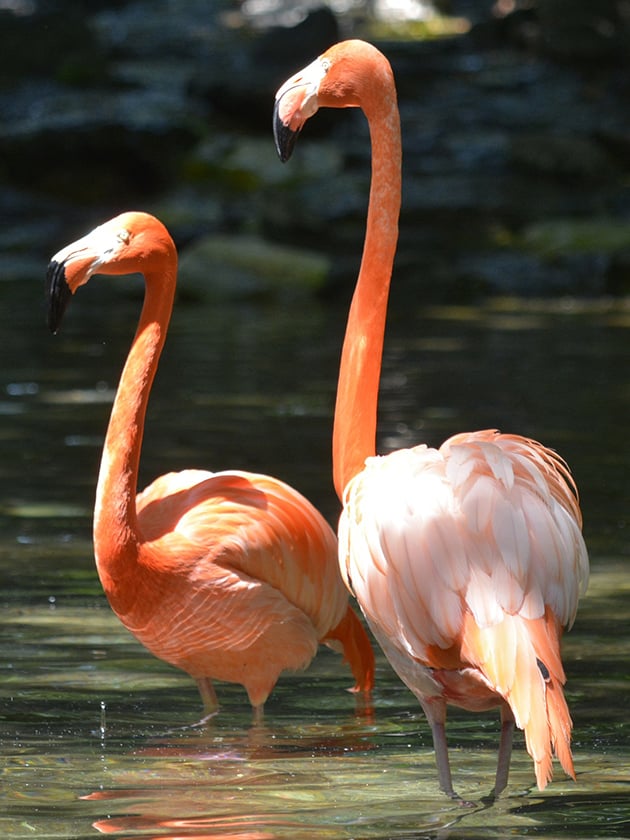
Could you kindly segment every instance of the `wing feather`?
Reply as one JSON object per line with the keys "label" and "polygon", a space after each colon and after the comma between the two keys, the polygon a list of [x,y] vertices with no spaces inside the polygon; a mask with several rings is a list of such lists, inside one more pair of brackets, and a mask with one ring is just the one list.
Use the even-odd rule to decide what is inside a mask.
{"label": "wing feather", "polygon": [[[198,678],[209,677],[244,684],[254,705],[263,703],[282,670],[306,667],[316,652],[319,643],[334,635],[348,612],[348,593],[339,575],[336,534],[304,496],[282,482],[266,476],[238,471],[218,473],[191,470],[163,475],[137,497],[138,530],[142,537],[136,566],[131,571],[133,587],[112,576],[106,580],[109,601],[125,626],[153,653]],[[361,663],[351,662],[351,666],[361,668]]]}
{"label": "wing feather", "polygon": [[[501,624],[507,615],[533,619],[543,616],[548,606],[563,624],[571,622],[587,576],[587,561],[572,480],[557,455],[530,440],[488,431],[450,438],[439,450],[418,447],[367,460],[365,469],[348,484],[340,528],[340,555],[368,620],[391,640],[421,659],[432,644],[445,649],[460,643],[465,613],[470,613],[480,628]],[[505,667],[515,648],[509,644]]]}
{"label": "wing feather", "polygon": [[[199,471],[187,471],[162,477],[160,491],[152,505],[153,493],[145,493],[138,504],[141,527],[149,541],[157,537],[150,524],[157,520],[164,535],[156,538],[180,544],[179,551],[159,552],[160,557],[171,558],[179,570],[190,557],[192,575],[197,586],[212,578],[216,565],[265,583],[282,593],[287,600],[308,614],[321,638],[342,619],[348,604],[347,590],[340,585],[335,534],[308,500],[288,485],[267,476],[237,471],[206,473]],[[165,492],[164,479],[170,482],[169,492]],[[163,509],[168,509],[169,515],[163,516]]]}

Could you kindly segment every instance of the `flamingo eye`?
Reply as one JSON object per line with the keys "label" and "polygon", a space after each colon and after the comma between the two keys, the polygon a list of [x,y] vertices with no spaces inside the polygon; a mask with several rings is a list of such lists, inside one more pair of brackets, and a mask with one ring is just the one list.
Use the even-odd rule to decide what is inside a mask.
{"label": "flamingo eye", "polygon": [[124,245],[128,245],[130,241],[131,236],[129,230],[123,229],[117,233],[117,239],[120,243]]}
{"label": "flamingo eye", "polygon": [[327,74],[331,66],[331,63],[329,59],[323,59],[321,62],[321,66],[324,73],[325,74]]}

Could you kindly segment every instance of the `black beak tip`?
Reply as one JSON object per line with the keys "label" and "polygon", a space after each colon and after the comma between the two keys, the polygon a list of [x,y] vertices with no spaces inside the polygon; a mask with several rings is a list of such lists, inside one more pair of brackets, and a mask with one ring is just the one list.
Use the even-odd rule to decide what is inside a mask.
{"label": "black beak tip", "polygon": [[284,124],[279,116],[278,100],[274,107],[273,122],[273,131],[276,149],[281,162],[286,163],[291,156],[300,130],[294,131]]}
{"label": "black beak tip", "polygon": [[53,334],[57,334],[59,328],[67,305],[72,295],[71,290],[67,283],[65,276],[65,267],[63,263],[59,263],[54,260],[49,263],[46,280],[46,293],[48,304],[47,321],[49,329]]}

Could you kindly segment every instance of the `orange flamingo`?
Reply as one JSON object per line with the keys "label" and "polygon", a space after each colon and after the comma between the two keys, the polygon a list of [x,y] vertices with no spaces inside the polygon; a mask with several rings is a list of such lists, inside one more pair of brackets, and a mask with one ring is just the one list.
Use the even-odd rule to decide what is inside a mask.
{"label": "orange flamingo", "polygon": [[565,678],[559,650],[562,628],[571,625],[588,579],[588,559],[582,535],[577,490],[566,464],[555,452],[530,439],[489,430],[455,435],[437,450],[421,445],[375,458],[376,413],[388,294],[396,245],[401,196],[401,138],[395,83],[389,62],[374,46],[355,40],[338,43],[287,82],[277,91],[273,129],[281,160],[289,159],[299,129],[321,107],[360,107],[368,120],[372,147],[372,176],[363,255],[342,350],[333,435],[333,468],[336,491],[344,506],[339,525],[339,567],[393,668],[418,699],[431,726],[440,787],[454,799],[445,732],[447,702],[474,712],[500,706],[502,724],[494,796],[507,785],[514,723],[524,730],[527,749],[534,761],[537,785],[542,790],[552,777],[552,752],[569,775],[575,778],[570,745],[571,721],[562,688]]}
{"label": "orange flamingo", "polygon": [[136,497],[138,471],[146,408],[173,306],[177,269],[176,246],[163,224],[147,213],[127,212],[107,222],[57,253],[48,267],[49,327],[56,333],[70,296],[94,274],[122,275],[139,271],[145,278],[145,298],[137,331],[123,370],[107,430],[96,493],[94,539],[97,570],[109,603],[125,627],[155,655],[190,674],[196,680],[207,713],[217,710],[213,679],[244,685],[257,719],[282,670],[307,668],[321,642],[341,649],[356,679],[355,690],[369,691],[373,683],[373,652],[366,633],[351,607],[339,572],[335,533],[311,504],[294,489],[272,477],[239,471],[213,472],[190,470],[162,475]]}

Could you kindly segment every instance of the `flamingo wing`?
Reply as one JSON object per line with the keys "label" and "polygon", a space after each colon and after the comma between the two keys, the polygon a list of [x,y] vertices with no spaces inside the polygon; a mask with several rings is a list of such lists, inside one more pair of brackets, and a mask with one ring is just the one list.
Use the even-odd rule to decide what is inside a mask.
{"label": "flamingo wing", "polygon": [[286,484],[268,477],[239,471],[215,473],[192,470],[162,476],[137,497],[138,522],[144,539],[141,556],[151,575],[146,575],[145,610],[139,609],[137,596],[130,616],[122,622],[154,653],[198,678],[206,676],[245,684],[254,705],[261,705],[283,670],[305,668],[317,651],[318,643],[340,624],[348,609],[348,594],[338,575],[336,535],[307,500]]}
{"label": "flamingo wing", "polygon": [[281,592],[288,600],[310,617],[319,635],[323,636],[340,621],[347,607],[348,595],[339,578],[337,555],[337,539],[332,529],[310,502],[290,486],[268,476],[238,471],[212,473],[191,470],[161,477],[137,499],[143,533],[151,539],[160,534],[162,539],[181,540],[188,546],[174,560],[172,553],[162,553],[179,566],[185,555],[192,554],[196,576],[201,583],[211,567],[217,565],[265,583]]}
{"label": "flamingo wing", "polygon": [[438,450],[420,446],[367,460],[365,470],[348,484],[339,532],[341,568],[375,630],[417,660],[435,667],[441,661],[466,667],[462,634],[468,623],[483,629],[501,624],[507,615],[529,620],[543,617],[547,609],[563,627],[573,622],[579,596],[586,589],[588,566],[576,500],[561,461],[548,449],[525,439],[489,431],[453,437]]}

